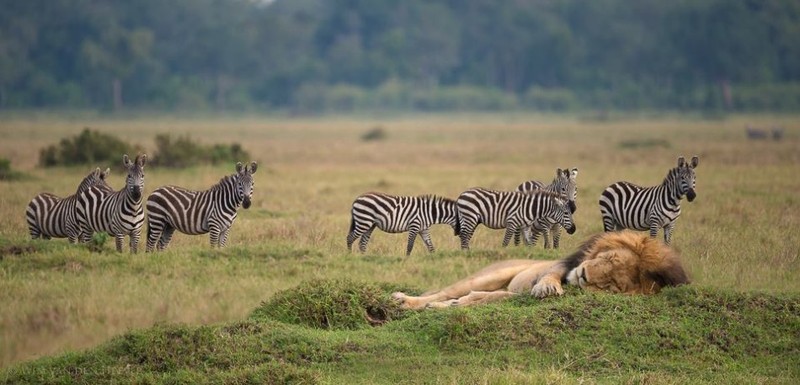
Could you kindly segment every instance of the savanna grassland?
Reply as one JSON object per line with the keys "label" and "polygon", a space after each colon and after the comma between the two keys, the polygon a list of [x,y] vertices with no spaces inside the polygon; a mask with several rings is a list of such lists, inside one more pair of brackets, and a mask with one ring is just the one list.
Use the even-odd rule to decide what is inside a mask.
{"label": "savanna grassland", "polygon": [[[709,121],[675,116],[597,120],[523,114],[458,114],[425,116],[280,118],[272,117],[179,118],[17,117],[0,120],[0,155],[29,177],[0,184],[0,368],[13,370],[93,362],[111,367],[124,361],[108,352],[155,349],[169,349],[169,338],[238,357],[250,367],[204,377],[180,364],[153,366],[172,377],[128,377],[140,382],[209,378],[221,382],[248,382],[240,379],[295,378],[296,382],[349,383],[401,382],[452,383],[579,382],[596,377],[658,383],[720,381],[731,367],[744,382],[790,382],[797,377],[800,330],[800,178],[800,121],[791,116],[751,116]],[[422,290],[439,287],[501,258],[559,258],[602,227],[597,200],[604,187],[621,179],[648,186],[660,183],[679,156],[699,155],[696,201],[685,202],[672,240],[693,280],[691,288],[676,289],[657,299],[588,295],[572,289],[565,297],[539,302],[523,299],[479,309],[422,313],[356,334],[330,333],[259,319],[251,313],[277,294],[313,282],[335,285],[341,280]],[[98,252],[60,240],[30,242],[24,218],[26,203],[39,192],[72,195],[79,180],[94,167],[111,167],[110,185],[118,189],[125,183],[119,162],[72,168],[36,168],[39,149],[79,132],[85,125],[142,146],[152,157],[156,133],[186,134],[203,143],[241,143],[258,163],[252,208],[240,211],[225,250],[210,250],[208,237],[176,234],[167,252],[150,254],[115,253],[111,239]],[[411,256],[405,257],[406,236],[375,232],[365,255],[346,251],[350,204],[360,192],[381,191],[399,195],[437,194],[454,198],[471,186],[510,190],[529,178],[550,182],[557,167],[578,167],[577,233],[562,236],[560,250],[501,246],[503,231],[478,227],[469,253],[462,251],[449,226],[434,226],[432,233],[437,252],[429,255],[419,240]],[[592,314],[594,306],[620,318],[619,310],[651,315],[644,321],[666,327],[689,325],[674,332],[673,348],[688,352],[616,367],[623,357],[641,357],[641,350],[624,350],[625,340],[603,339],[602,334],[619,326],[600,326],[598,335],[580,321],[563,318],[564,330],[581,330],[573,335],[547,324],[534,333],[501,335],[489,328],[478,330],[510,344],[472,345],[485,334],[446,328],[488,317],[499,327],[540,322],[520,316],[544,306],[554,314]],[[234,170],[234,165],[177,170],[146,166],[146,193],[166,183],[203,190]],[[307,346],[309,351],[281,351],[281,359],[264,365],[238,350],[271,352],[262,345],[224,344],[216,338],[235,329],[272,346]],[[747,140],[743,129],[747,123],[762,127],[784,126],[784,140]],[[559,341],[572,337],[589,338],[597,348],[570,355],[559,350]],[[722,348],[710,356],[693,338],[728,341],[739,357]],[[656,334],[655,330],[620,330],[640,349],[653,341],[636,340],[636,334]],[[730,316],[729,323],[692,321],[692,314]],[[379,127],[387,134],[383,140],[363,141],[360,136]],[[547,342],[549,358],[529,355],[540,339]],[[36,361],[33,366],[20,366],[23,361],[95,347],[101,348]],[[739,331],[740,324],[759,324],[765,329]],[[754,341],[781,342],[768,346],[746,345]],[[526,358],[508,352],[523,348]],[[779,313],[781,322],[765,316]],[[454,347],[440,342],[453,339]]]}

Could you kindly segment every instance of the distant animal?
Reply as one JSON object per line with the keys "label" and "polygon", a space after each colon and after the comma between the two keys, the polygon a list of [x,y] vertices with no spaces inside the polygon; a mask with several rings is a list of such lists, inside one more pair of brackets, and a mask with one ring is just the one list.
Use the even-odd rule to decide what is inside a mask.
{"label": "distant animal", "polygon": [[771,135],[773,140],[778,141],[782,140],[784,135],[784,128],[779,126],[773,126],[771,130]]}
{"label": "distant animal", "polygon": [[420,235],[429,252],[433,252],[434,248],[429,231],[431,226],[435,224],[446,224],[452,227],[456,236],[460,235],[460,225],[456,203],[451,199],[434,195],[408,196],[397,196],[374,192],[359,195],[352,204],[350,230],[347,237],[347,244],[348,250],[352,250],[352,245],[356,239],[360,238],[359,247],[360,252],[365,252],[373,230],[377,228],[388,233],[396,233],[409,232],[406,255],[410,255],[417,235]]}
{"label": "distant animal", "polygon": [[76,243],[87,236],[81,236],[76,214],[77,196],[81,193],[94,186],[107,191],[111,190],[107,183],[107,179],[110,169],[102,171],[97,167],[83,179],[74,194],[63,198],[50,193],[42,193],[34,197],[27,206],[26,215],[29,231],[32,239],[68,238],[70,243]]}
{"label": "distant animal", "polygon": [[127,172],[125,187],[118,191],[114,191],[96,186],[91,187],[78,195],[77,220],[82,232],[87,238],[83,238],[81,242],[87,242],[88,236],[95,232],[105,232],[114,237],[117,252],[121,252],[125,235],[130,236],[130,253],[137,253],[138,244],[145,218],[142,200],[145,179],[144,168],[147,158],[146,154],[138,155],[132,162],[126,153],[123,157],[123,166]]}
{"label": "distant animal", "polygon": [[[507,229],[502,243],[504,247],[508,245],[513,235],[523,231],[531,226],[554,222],[558,223],[566,229],[568,234],[573,234],[576,229],[572,219],[572,212],[574,208],[569,205],[569,199],[565,196],[558,194],[539,190],[531,192],[507,191],[498,191],[477,187],[462,192],[458,198],[457,202],[461,224],[460,240],[462,249],[469,249],[469,243],[478,224],[483,224],[490,229]],[[542,227],[536,231],[543,231]]]}
{"label": "distant animal", "polygon": [[412,309],[464,306],[493,302],[521,294],[529,294],[539,298],[563,294],[562,283],[578,286],[585,290],[627,294],[655,294],[665,287],[671,287],[690,283],[677,252],[660,241],[632,231],[598,234],[584,243],[576,252],[561,260],[508,260],[494,263],[472,275],[442,289],[418,296],[412,296],[397,291],[391,295],[403,308]]}
{"label": "distant animal", "polygon": [[[577,184],[576,180],[578,168],[566,169],[557,168],[556,175],[552,182],[548,185],[536,180],[532,180],[524,182],[517,187],[517,191],[525,192],[530,191],[540,190],[558,193],[567,197],[570,199],[570,208],[573,214],[576,210],[577,192]],[[544,239],[544,248],[549,250],[550,246],[549,234],[552,233],[553,243],[553,248],[558,250],[561,230],[561,226],[557,223],[553,222],[543,218],[535,227],[545,229],[540,232],[535,230],[533,225],[530,230],[532,235],[530,244],[535,245],[539,235],[542,234]],[[519,244],[519,233],[515,233],[514,238],[515,244]]]}
{"label": "distant animal", "polygon": [[248,166],[238,162],[235,166],[235,173],[224,177],[216,184],[203,191],[196,191],[174,186],[165,186],[157,188],[149,195],[146,205],[148,213],[148,225],[146,253],[156,249],[163,250],[168,246],[175,230],[192,235],[209,233],[211,247],[225,247],[230,230],[237,216],[237,211],[240,206],[247,210],[250,206],[254,189],[253,175],[257,170],[257,162],[251,162]]}
{"label": "distant animal", "polygon": [[760,140],[767,139],[769,134],[767,130],[757,128],[750,125],[747,125],[745,128],[746,135],[748,139],[755,140]]}
{"label": "distant animal", "polygon": [[695,171],[700,159],[695,155],[688,164],[681,155],[676,167],[670,170],[661,184],[653,187],[642,187],[632,183],[623,181],[612,184],[603,191],[600,197],[599,202],[603,223],[604,231],[608,232],[620,229],[649,230],[650,237],[656,237],[659,228],[664,228],[664,242],[669,246],[677,218],[681,215],[681,200],[685,195],[690,203],[696,198],[695,188],[696,176]]}

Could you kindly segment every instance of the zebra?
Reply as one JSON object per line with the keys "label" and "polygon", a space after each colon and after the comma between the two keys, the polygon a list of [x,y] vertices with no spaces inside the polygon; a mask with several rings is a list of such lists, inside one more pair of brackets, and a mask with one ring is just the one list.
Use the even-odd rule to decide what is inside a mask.
{"label": "zebra", "polygon": [[664,242],[669,246],[671,239],[671,234],[677,219],[681,213],[680,202],[684,195],[690,203],[696,198],[695,187],[696,176],[695,171],[700,159],[696,156],[691,159],[691,163],[686,163],[683,156],[680,156],[677,167],[670,170],[661,184],[653,187],[643,187],[627,182],[621,181],[608,186],[601,194],[599,201],[605,233],[619,229],[649,230],[651,238],[655,238],[659,228],[664,228]]}
{"label": "zebra", "polygon": [[111,191],[106,180],[110,172],[108,168],[104,171],[97,168],[85,177],[79,185],[75,194],[62,198],[50,193],[42,193],[34,197],[30,202],[26,210],[26,217],[30,234],[32,239],[68,238],[70,243],[76,243],[82,238],[86,238],[80,234],[76,216],[77,196],[91,187],[96,186],[100,189]]}
{"label": "zebra", "polygon": [[105,232],[115,237],[116,251],[121,252],[125,234],[130,236],[130,247],[131,253],[136,253],[144,219],[144,212],[142,202],[142,197],[144,190],[144,168],[147,158],[146,154],[137,156],[132,162],[126,153],[123,157],[123,165],[127,172],[126,183],[124,189],[118,191],[108,190],[95,186],[90,188],[78,195],[77,218],[82,234],[87,237],[80,241],[89,242],[88,236],[94,232]]}
{"label": "zebra", "polygon": [[148,213],[148,224],[146,252],[166,249],[175,230],[191,235],[210,233],[210,247],[225,247],[229,232],[237,216],[237,209],[241,206],[245,209],[250,208],[254,185],[253,175],[257,169],[257,162],[252,162],[248,165],[237,162],[234,174],[223,177],[218,183],[203,191],[195,191],[175,186],[162,186],[153,191],[148,197],[146,205]]}
{"label": "zebra", "polygon": [[465,191],[458,197],[457,202],[461,224],[460,238],[461,242],[461,248],[465,250],[469,249],[469,243],[477,225],[481,223],[492,229],[506,229],[502,247],[507,246],[514,234],[535,224],[541,224],[540,219],[549,218],[563,226],[569,234],[573,234],[576,229],[572,219],[572,211],[566,197],[562,195],[541,190],[530,192],[506,191],[497,191],[476,187]]}
{"label": "zebra", "polygon": [[359,248],[360,252],[365,252],[367,244],[373,231],[376,227],[387,233],[396,233],[409,232],[406,256],[411,254],[417,234],[420,235],[429,252],[434,252],[434,248],[429,231],[430,227],[434,224],[448,224],[453,228],[455,237],[460,234],[460,224],[456,202],[451,199],[434,195],[408,196],[396,196],[375,192],[359,195],[352,204],[350,229],[347,239],[348,250],[352,250],[352,245],[355,240],[360,237]]}
{"label": "zebra", "polygon": [[[566,169],[557,168],[556,172],[556,176],[549,185],[545,185],[541,181],[532,180],[524,182],[517,187],[517,191],[525,192],[528,191],[542,190],[561,194],[572,198],[569,202],[571,211],[574,214],[577,208],[575,204],[577,200],[577,185],[576,180],[578,168]],[[533,238],[530,243],[535,245],[540,233],[544,238],[544,249],[550,248],[549,233],[552,232],[553,244],[554,250],[559,248],[560,233],[561,225],[543,218],[537,226],[539,228],[543,228],[542,232],[532,231]],[[519,243],[519,232],[514,235],[515,245]],[[547,223],[541,222],[546,221]]]}

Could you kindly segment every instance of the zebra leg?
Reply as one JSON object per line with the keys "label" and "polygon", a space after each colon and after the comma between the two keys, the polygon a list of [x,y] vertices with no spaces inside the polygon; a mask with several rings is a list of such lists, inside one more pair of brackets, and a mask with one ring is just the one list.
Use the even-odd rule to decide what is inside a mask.
{"label": "zebra leg", "polygon": [[161,226],[153,223],[148,223],[147,239],[146,244],[146,248],[145,252],[148,253],[154,251],[159,243],[163,233],[163,229],[159,227]]}
{"label": "zebra leg", "polygon": [[161,251],[165,250],[171,241],[171,238],[173,234],[175,229],[171,227],[166,227],[163,231],[158,241],[157,248]]}
{"label": "zebra leg", "polygon": [[550,235],[548,230],[546,227],[540,231],[543,237],[544,243],[544,248],[546,249],[550,249],[551,244],[550,243]]}
{"label": "zebra leg", "polygon": [[512,237],[513,237],[514,233],[521,231],[521,228],[511,222],[509,222],[506,228],[506,229],[502,245],[502,247],[507,247],[510,242]]}
{"label": "zebra leg", "polygon": [[210,244],[211,248],[214,248],[218,246],[219,242],[220,232],[220,228],[216,225],[210,225],[209,230],[210,240]]}
{"label": "zebra leg", "polygon": [[225,247],[227,243],[228,237],[230,231],[230,227],[227,228],[221,231],[219,241],[219,247],[221,248]]}
{"label": "zebra leg", "polygon": [[676,222],[671,222],[671,223],[664,227],[664,240],[666,245],[670,245],[671,241],[671,235],[672,231],[674,228],[674,223]]}
{"label": "zebra leg", "polygon": [[460,234],[459,234],[461,246],[461,250],[469,250],[469,244],[475,230],[477,223],[473,223],[472,221],[462,221]]}
{"label": "zebra leg", "polygon": [[419,230],[415,227],[409,229],[409,231],[407,249],[406,256],[410,255],[413,248],[416,237]]}
{"label": "zebra leg", "polygon": [[[656,238],[657,236],[658,230],[658,226],[656,223],[656,221],[652,220],[651,223],[649,231],[649,234],[651,238]],[[666,230],[665,232],[665,239],[666,237]]]}
{"label": "zebra leg", "polygon": [[141,229],[136,229],[129,235],[130,237],[130,251],[133,255],[134,254],[138,253],[138,246],[141,234]]}
{"label": "zebra leg", "polygon": [[559,247],[561,231],[561,225],[559,224],[553,224],[551,228],[553,249],[558,249]]}
{"label": "zebra leg", "polygon": [[435,251],[433,243],[431,238],[429,229],[423,229],[420,234],[422,239],[428,250],[431,253]]}
{"label": "zebra leg", "polygon": [[541,231],[537,229],[533,226],[532,226],[525,229],[526,235],[526,245],[529,246],[535,246],[538,241],[539,236],[541,233]]}
{"label": "zebra leg", "polygon": [[122,234],[117,234],[113,236],[115,237],[115,244],[117,252],[122,252],[124,240],[124,235]]}
{"label": "zebra leg", "polygon": [[375,225],[371,226],[368,230],[362,234],[359,244],[359,250],[362,254],[366,252],[366,247],[370,239],[372,233],[376,227]]}

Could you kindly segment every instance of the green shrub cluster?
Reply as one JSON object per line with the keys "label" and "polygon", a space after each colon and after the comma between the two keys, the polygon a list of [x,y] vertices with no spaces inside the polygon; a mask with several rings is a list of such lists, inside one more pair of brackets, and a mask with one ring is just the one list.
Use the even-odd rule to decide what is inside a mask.
{"label": "green shrub cluster", "polygon": [[[112,135],[85,128],[79,135],[61,139],[57,145],[51,145],[40,150],[39,159],[40,166],[47,167],[92,164],[118,164],[122,154],[136,154],[144,151],[138,146],[127,143]],[[196,142],[188,136],[179,136],[175,138],[168,134],[159,134],[155,138],[157,150],[152,163],[159,166],[175,168],[183,168],[200,164],[212,164],[233,163],[250,159],[250,155],[237,143],[226,145],[221,144],[205,145]],[[10,163],[4,164],[0,158],[0,180],[10,171]]]}
{"label": "green shrub cluster", "polygon": [[228,145],[216,144],[209,146],[196,142],[187,135],[174,138],[168,134],[160,134],[155,137],[155,140],[157,149],[152,164],[164,167],[179,168],[183,168],[200,164],[210,164],[233,163],[250,159],[250,155],[244,150],[240,144],[236,143]]}
{"label": "green shrub cluster", "polygon": [[122,154],[135,154],[141,152],[141,148],[127,143],[112,135],[93,130],[87,127],[78,135],[74,137],[61,139],[58,145],[51,145],[40,150],[39,161],[40,166],[47,167],[92,164],[99,164],[111,162],[115,164],[121,159]]}
{"label": "green shrub cluster", "polygon": [[0,180],[8,181],[21,179],[24,175],[21,173],[12,169],[11,165],[11,161],[5,158],[0,158]]}

